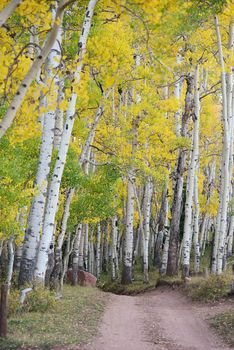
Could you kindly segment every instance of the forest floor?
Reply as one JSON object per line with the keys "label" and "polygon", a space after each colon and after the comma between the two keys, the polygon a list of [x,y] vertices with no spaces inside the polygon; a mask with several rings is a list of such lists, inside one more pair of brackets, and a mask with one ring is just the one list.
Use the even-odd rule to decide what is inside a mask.
{"label": "forest floor", "polygon": [[160,287],[155,290],[136,296],[111,295],[99,329],[99,334],[93,342],[85,346],[82,350],[189,350],[211,350],[218,349],[226,350],[231,348],[224,344],[221,339],[209,325],[210,319],[216,315],[234,308],[234,300],[229,299],[213,304],[205,304],[193,302],[178,291],[167,287]]}

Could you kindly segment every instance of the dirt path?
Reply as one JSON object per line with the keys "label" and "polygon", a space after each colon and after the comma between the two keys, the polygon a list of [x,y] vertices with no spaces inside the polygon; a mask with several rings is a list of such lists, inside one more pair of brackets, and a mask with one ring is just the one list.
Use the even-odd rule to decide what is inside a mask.
{"label": "dirt path", "polygon": [[212,314],[217,313],[222,306],[213,307],[201,306],[194,304],[188,304],[187,299],[176,291],[165,289],[159,289],[157,290],[137,297],[111,295],[109,304],[104,315],[100,329],[100,334],[94,341],[85,348],[85,350],[198,350],[212,350],[217,349],[228,350],[229,348],[224,346],[218,338],[208,326],[206,319]]}

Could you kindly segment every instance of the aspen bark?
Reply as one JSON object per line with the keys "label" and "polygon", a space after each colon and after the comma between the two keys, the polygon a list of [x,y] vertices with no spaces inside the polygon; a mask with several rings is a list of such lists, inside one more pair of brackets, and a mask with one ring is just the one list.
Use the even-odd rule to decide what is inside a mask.
{"label": "aspen bark", "polygon": [[14,261],[15,255],[13,243],[14,242],[14,238],[15,237],[11,236],[8,242],[8,266],[7,277],[6,282],[8,286],[8,293],[9,293],[12,280],[13,272]]}
{"label": "aspen bark", "polygon": [[82,225],[82,228],[80,240],[79,252],[78,269],[80,270],[84,270],[84,244],[85,236],[84,225]]}
{"label": "aspen bark", "polygon": [[144,253],[143,258],[144,278],[144,283],[149,283],[149,278],[148,274],[149,266],[149,247],[150,229],[150,225],[151,207],[151,203],[153,191],[153,185],[151,179],[148,179],[146,184],[144,200],[143,211],[143,215],[144,221],[143,219],[144,239]]}
{"label": "aspen bark", "polygon": [[194,178],[194,206],[195,204],[194,213],[194,246],[195,250],[194,259],[194,267],[195,273],[198,273],[200,269],[200,255],[201,255],[200,251],[199,232],[199,208],[198,189],[198,183],[197,174]]}
{"label": "aspen bark", "polygon": [[221,194],[219,211],[220,215],[220,220],[218,220],[217,228],[215,234],[215,238],[214,255],[217,250],[217,254],[216,258],[213,254],[213,262],[212,271],[214,272],[216,264],[216,273],[221,275],[223,267],[223,262],[225,246],[227,223],[227,213],[229,197],[230,178],[229,169],[230,145],[230,135],[229,131],[230,123],[230,118],[228,106],[228,100],[227,96],[230,92],[227,86],[226,80],[227,76],[226,71],[225,73],[224,58],[222,48],[221,36],[219,28],[218,18],[219,17],[215,16],[215,25],[217,40],[221,73],[222,97],[222,109],[223,131],[223,147],[221,167]]}
{"label": "aspen bark", "polygon": [[94,274],[94,246],[93,241],[89,241],[89,272],[93,274]]}
{"label": "aspen bark", "polygon": [[97,226],[97,230],[96,247],[96,273],[97,279],[99,279],[101,274],[101,227],[100,222]]}
{"label": "aspen bark", "polygon": [[62,290],[65,276],[66,276],[68,269],[69,259],[73,249],[76,237],[74,234],[74,236],[71,240],[71,235],[70,231],[67,235],[66,244],[65,250],[63,258],[63,263],[62,276],[60,282],[60,290]]}
{"label": "aspen bark", "polygon": [[161,258],[162,250],[163,238],[165,231],[165,225],[167,220],[168,198],[167,199],[168,191],[168,184],[166,184],[162,193],[162,198],[160,210],[158,220],[158,230],[157,228],[158,233],[155,241],[154,248],[154,263],[159,269],[161,266]]}
{"label": "aspen bark", "polygon": [[[51,182],[49,188],[42,234],[40,243],[36,266],[34,274],[36,280],[41,283],[44,283],[46,267],[48,260],[48,248],[51,240],[58,204],[61,180],[66,160],[68,150],[75,117],[75,111],[77,96],[77,94],[73,92],[71,98],[68,110],[67,109],[66,119],[57,158],[54,169]],[[83,58],[90,29],[92,17],[97,0],[90,0],[86,11],[78,47],[79,60],[75,74],[75,84],[79,85],[81,74]]]}
{"label": "aspen bark", "polygon": [[79,258],[80,244],[82,232],[82,224],[79,224],[77,227],[76,232],[76,236],[74,244],[72,260],[72,285],[75,286],[77,285],[78,281],[78,276],[79,262]]}
{"label": "aspen bark", "polygon": [[[180,220],[181,216],[182,196],[183,191],[184,175],[186,159],[186,150],[180,149],[177,163],[175,184],[173,196],[172,211],[172,215],[170,231],[170,237],[168,254],[167,275],[175,275],[178,270],[178,256],[179,240]],[[181,137],[187,137],[188,122],[193,112],[193,84],[194,86],[193,78],[190,74],[186,77],[187,89],[185,99],[185,108],[182,117]]]}
{"label": "aspen bark", "polygon": [[84,270],[87,271],[88,271],[88,262],[89,246],[89,225],[90,224],[86,223],[84,225]]}
{"label": "aspen bark", "polygon": [[58,8],[56,13],[56,17],[52,28],[44,44],[43,48],[35,60],[25,77],[22,81],[15,95],[12,100],[4,117],[0,123],[0,139],[4,136],[6,132],[13,122],[17,112],[20,107],[33,80],[45,61],[50,51],[56,40],[64,10],[65,10],[66,6],[72,2],[63,0],[62,0]]}
{"label": "aspen bark", "polygon": [[118,261],[117,244],[118,226],[118,221],[117,216],[114,216],[112,219],[112,243],[111,256],[112,276],[112,280],[115,280],[118,276]]}
{"label": "aspen bark", "polygon": [[55,115],[55,119],[54,138],[54,148],[58,150],[61,140],[63,130],[64,118],[64,114],[63,109],[60,108],[60,105],[64,98],[64,83],[62,79],[61,77],[58,83],[58,92],[57,105]]}
{"label": "aspen bark", "polygon": [[[126,215],[125,230],[124,253],[123,264],[123,268],[121,282],[123,284],[128,284],[132,283],[132,272],[133,250],[133,242],[134,236],[133,232],[134,218],[135,182],[135,170],[132,166],[129,172],[128,171],[127,198]],[[138,128],[140,116],[137,116],[132,123],[132,132],[133,136],[132,145],[132,160],[134,159],[134,155],[137,148],[137,140]],[[136,67],[140,67],[140,56],[138,53],[135,57],[135,63]],[[132,88],[131,94],[129,91],[129,96],[130,104],[133,104],[134,91]],[[136,104],[139,104],[141,100],[141,96],[138,92],[136,95]],[[126,97],[126,103],[128,103],[128,99]]]}
{"label": "aspen bark", "polygon": [[182,251],[183,249],[183,262],[182,260],[183,269],[182,273],[183,277],[189,277],[190,253],[192,230],[192,214],[194,193],[195,173],[197,168],[199,153],[199,134],[200,112],[200,107],[199,84],[199,66],[196,66],[195,70],[194,85],[194,106],[195,104],[194,113],[194,126],[193,133],[192,150],[192,154],[189,166],[188,179],[187,187],[186,192],[185,215],[184,227],[183,244]]}
{"label": "aspen bark", "polygon": [[[52,110],[45,113],[43,119],[43,128],[38,167],[35,182],[36,193],[34,196],[31,204],[27,227],[25,234],[23,246],[23,251],[19,276],[19,285],[23,285],[27,283],[32,282],[38,246],[43,223],[44,213],[48,188],[48,181],[53,148],[55,120],[55,111]],[[58,61],[61,56],[61,31],[59,27],[58,30],[56,40],[48,57],[48,61],[46,65],[46,81],[49,78],[53,78],[54,71],[58,68]],[[55,84],[55,88],[49,99],[57,98],[57,89],[58,77],[54,77]],[[44,103],[47,104],[47,98],[44,97]]]}
{"label": "aspen bark", "polygon": [[0,27],[2,27],[5,23],[7,20],[20,4],[23,0],[11,0],[8,5],[6,5],[0,13]]}
{"label": "aspen bark", "polygon": [[133,231],[134,209],[134,197],[135,199],[134,186],[135,178],[133,174],[129,173],[128,187],[127,192],[127,201],[126,218],[126,222],[124,248],[124,264],[122,276],[122,284],[128,284],[132,282],[132,265],[133,243]]}

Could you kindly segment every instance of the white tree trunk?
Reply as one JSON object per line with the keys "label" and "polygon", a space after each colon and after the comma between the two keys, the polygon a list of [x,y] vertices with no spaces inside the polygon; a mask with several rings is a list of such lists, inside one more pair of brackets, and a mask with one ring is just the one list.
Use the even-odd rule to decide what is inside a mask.
{"label": "white tree trunk", "polygon": [[11,0],[8,5],[4,7],[2,11],[0,13],[0,27],[2,27],[5,23],[7,20],[20,4],[23,1],[21,0]]}
{"label": "white tree trunk", "polygon": [[127,199],[126,220],[125,229],[124,254],[124,269],[122,279],[122,283],[125,284],[131,283],[132,279],[132,266],[133,244],[133,235],[134,213],[134,204],[135,194],[134,190],[135,178],[135,174],[130,173],[128,174],[129,178],[128,180]]}
{"label": "white tree trunk", "polygon": [[198,273],[200,268],[200,251],[199,232],[199,208],[198,189],[198,183],[197,174],[194,179],[194,202],[195,206],[194,211],[194,246],[195,250],[194,259],[194,267],[195,273]]}
{"label": "white tree trunk", "polygon": [[[48,188],[48,181],[53,148],[55,120],[55,111],[52,110],[44,114],[43,120],[44,120],[39,160],[35,183],[36,193],[32,201],[28,222],[28,226],[25,235],[23,247],[23,253],[19,277],[19,284],[23,285],[28,282],[31,282],[33,278],[33,273],[40,236],[42,228],[46,200]],[[55,71],[58,67],[58,62],[61,56],[61,30],[59,29],[57,34],[57,38],[48,57],[48,60],[46,64],[46,80],[52,79]],[[58,78],[57,75],[54,79],[55,85],[53,91],[48,99],[57,99]],[[44,102],[47,106],[47,98],[44,97]]]}
{"label": "white tree trunk", "polygon": [[70,204],[72,197],[70,194],[71,190],[68,190],[68,191],[64,205],[64,210],[62,218],[62,221],[59,234],[57,239],[55,252],[55,256],[54,267],[51,276],[51,288],[53,285],[53,289],[58,291],[60,287],[59,279],[60,279],[62,271],[62,248],[66,232],[68,219],[69,219],[70,211],[69,212],[70,206]]}
{"label": "white tree trunk", "polygon": [[55,116],[55,121],[54,140],[54,148],[58,150],[60,145],[63,130],[64,118],[64,114],[63,109],[60,108],[60,105],[64,98],[64,82],[61,77],[58,84],[59,86],[58,91],[57,106]]}
{"label": "white tree trunk", "polygon": [[79,260],[80,245],[82,232],[82,224],[78,224],[76,230],[75,238],[74,243],[72,261],[72,284],[73,286],[77,285],[78,279]]}
{"label": "white tree trunk", "polygon": [[48,36],[42,49],[38,56],[34,61],[31,67],[25,77],[22,81],[15,95],[12,100],[4,117],[0,123],[0,139],[4,136],[6,132],[13,122],[17,112],[22,103],[27,92],[31,84],[37,73],[41,68],[57,38],[61,20],[66,6],[70,3],[70,1],[62,0],[58,8],[56,13],[56,17],[51,31]]}
{"label": "white tree trunk", "polygon": [[14,250],[13,241],[14,243],[14,238],[15,237],[11,236],[8,242],[8,267],[6,283],[8,284],[8,292],[9,294],[12,278],[13,274],[14,258],[15,257]]}
{"label": "white tree trunk", "polygon": [[118,221],[117,216],[114,216],[112,219],[112,242],[111,257],[112,275],[112,280],[115,280],[118,276],[118,262],[117,245],[118,227]]}
{"label": "white tree trunk", "polygon": [[162,276],[166,275],[167,268],[168,256],[169,245],[170,237],[170,230],[166,229],[165,230],[164,235],[165,239],[164,246],[163,245],[162,261],[160,269],[160,273]]}
{"label": "white tree trunk", "polygon": [[160,270],[160,275],[166,275],[168,258],[169,245],[170,237],[170,229],[168,229],[169,225],[168,218],[168,213],[169,209],[168,204],[168,199],[166,202],[166,216],[164,232],[164,240],[165,238],[162,255],[162,260]]}
{"label": "white tree trunk", "polygon": [[147,181],[145,188],[145,192],[143,208],[143,216],[144,242],[144,250],[143,261],[144,279],[144,283],[149,283],[149,278],[148,274],[149,266],[149,248],[150,228],[151,207],[151,203],[153,191],[153,185],[151,180],[150,177]]}
{"label": "white tree trunk", "polygon": [[[56,215],[59,197],[60,187],[62,176],[66,160],[68,150],[75,117],[75,111],[77,96],[77,94],[73,92],[71,98],[68,110],[67,109],[66,119],[56,162],[49,188],[42,235],[40,243],[38,256],[35,271],[35,279],[39,282],[44,283],[45,274],[48,257],[48,250],[52,235],[55,222],[55,215]],[[79,48],[78,55],[79,53],[79,60],[75,74],[75,80],[74,85],[79,85],[81,74],[83,57],[91,25],[91,22],[94,10],[97,0],[90,0],[87,8],[78,46]]]}
{"label": "white tree trunk", "polygon": [[182,262],[183,266],[183,276],[188,278],[189,274],[190,256],[190,252],[192,232],[192,213],[193,205],[195,173],[197,166],[199,154],[199,134],[200,112],[199,84],[198,80],[199,78],[199,66],[196,66],[195,70],[195,74],[194,85],[195,83],[194,92],[194,102],[195,106],[194,111],[194,124],[193,135],[192,150],[192,154],[189,167],[188,176],[188,180],[186,192],[185,215],[184,227],[183,244],[183,252],[182,256],[183,260]]}
{"label": "white tree trunk", "polygon": [[93,274],[94,274],[94,246],[93,241],[90,241],[89,244],[89,272]]}
{"label": "white tree trunk", "polygon": [[74,245],[76,237],[76,235],[74,236],[72,240],[71,239],[71,235],[72,234],[68,233],[66,243],[67,241],[66,246],[63,259],[63,266],[62,275],[60,283],[60,289],[64,288],[63,287],[63,284],[65,276],[67,273],[68,268],[69,258],[73,250]]}
{"label": "white tree trunk", "polygon": [[230,146],[229,119],[229,115],[227,105],[227,94],[231,93],[227,90],[226,79],[226,74],[224,64],[224,59],[222,49],[221,37],[220,33],[218,19],[215,15],[215,24],[217,39],[219,54],[220,65],[222,71],[221,75],[222,87],[222,106],[223,132],[223,151],[222,155],[221,178],[221,189],[220,193],[221,195],[219,212],[220,210],[220,224],[215,234],[219,237],[215,240],[215,244],[219,243],[218,244],[217,255],[217,263],[216,274],[222,274],[223,264],[224,252],[226,236],[227,222],[227,213],[229,197],[229,189],[230,181],[229,166]]}
{"label": "white tree trunk", "polygon": [[90,224],[86,223],[84,225],[84,268],[87,272],[88,270],[88,265],[89,249],[89,225]]}
{"label": "white tree trunk", "polygon": [[81,270],[85,269],[84,268],[84,244],[85,236],[84,236],[85,234],[84,225],[82,225],[81,237],[80,238],[79,255],[78,269]]}
{"label": "white tree trunk", "polygon": [[97,226],[97,230],[96,245],[96,275],[98,279],[100,278],[101,270],[101,227],[100,222]]}
{"label": "white tree trunk", "polygon": [[[176,128],[176,136],[179,137],[180,137],[181,133],[181,108],[179,108],[176,112],[174,116],[175,120]],[[175,85],[175,89],[174,93],[175,97],[178,101],[180,101],[182,88],[182,79],[177,77],[176,75],[177,81]],[[178,53],[176,60],[177,64],[179,64],[182,62],[183,58]]]}

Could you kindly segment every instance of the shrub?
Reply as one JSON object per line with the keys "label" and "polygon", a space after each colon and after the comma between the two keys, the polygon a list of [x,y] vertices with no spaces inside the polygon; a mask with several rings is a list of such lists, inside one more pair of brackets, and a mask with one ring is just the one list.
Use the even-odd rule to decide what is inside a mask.
{"label": "shrub", "polygon": [[14,315],[19,311],[21,306],[20,307],[19,299],[20,295],[20,291],[15,289],[12,289],[9,294],[8,299],[8,316]]}
{"label": "shrub", "polygon": [[53,293],[47,289],[41,288],[39,288],[30,292],[29,292],[26,298],[24,307],[25,311],[32,312],[44,312],[55,307],[56,303],[56,301]]}
{"label": "shrub", "polygon": [[213,302],[218,300],[224,297],[227,297],[229,292],[230,292],[231,282],[231,276],[226,274],[223,274],[219,276],[212,275],[205,279],[200,280],[196,283],[191,283],[185,287],[187,288],[188,294],[193,300],[209,302],[209,301]]}
{"label": "shrub", "polygon": [[217,315],[212,319],[211,324],[214,328],[216,328],[220,335],[222,335],[228,344],[234,347],[234,313],[233,311],[229,311],[231,312],[224,313]]}

